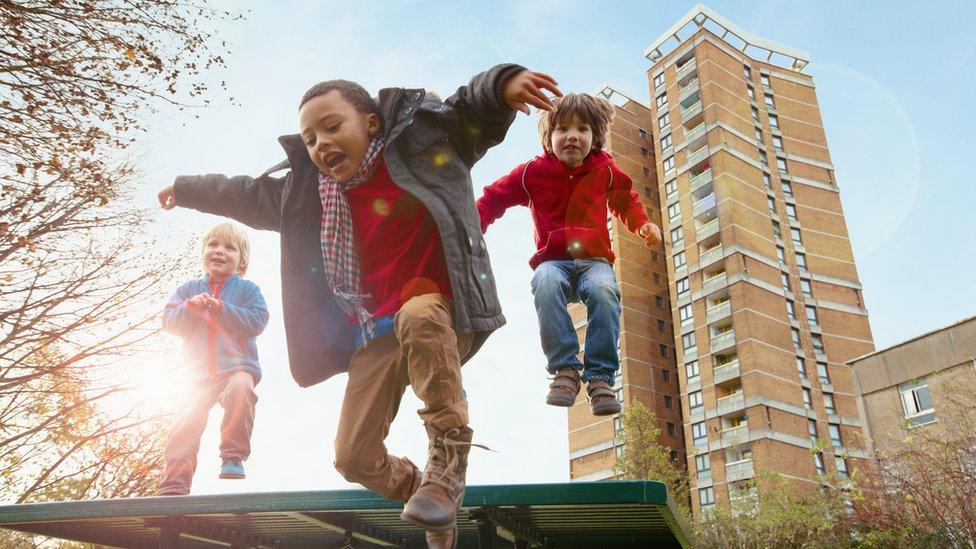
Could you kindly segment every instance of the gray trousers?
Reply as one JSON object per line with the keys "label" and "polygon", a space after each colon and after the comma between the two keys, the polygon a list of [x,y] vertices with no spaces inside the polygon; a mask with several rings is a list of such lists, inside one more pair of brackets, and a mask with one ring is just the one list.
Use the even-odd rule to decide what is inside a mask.
{"label": "gray trousers", "polygon": [[159,492],[188,494],[197,463],[200,439],[206,427],[210,410],[218,402],[224,410],[221,426],[220,458],[245,460],[250,455],[250,441],[256,404],[258,399],[254,391],[254,380],[251,374],[243,371],[206,380],[199,388],[197,394],[192,397],[174,419],[165,450],[165,466],[164,477],[159,487]]}

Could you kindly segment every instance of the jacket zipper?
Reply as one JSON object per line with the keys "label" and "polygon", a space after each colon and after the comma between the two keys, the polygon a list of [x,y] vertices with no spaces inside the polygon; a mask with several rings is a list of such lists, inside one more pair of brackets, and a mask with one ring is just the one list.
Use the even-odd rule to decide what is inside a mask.
{"label": "jacket zipper", "polygon": [[[212,380],[216,374],[216,343],[217,329],[216,312],[210,311],[208,315],[209,332],[208,334],[209,376]],[[225,280],[220,281],[215,285],[212,277],[208,282],[210,287],[211,295],[215,298],[219,299],[219,295]]]}

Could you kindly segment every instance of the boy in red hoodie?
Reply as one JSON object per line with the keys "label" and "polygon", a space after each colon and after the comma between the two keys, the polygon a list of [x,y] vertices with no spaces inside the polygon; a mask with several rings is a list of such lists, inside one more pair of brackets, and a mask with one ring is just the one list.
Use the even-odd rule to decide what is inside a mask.
{"label": "boy in red hoodie", "polygon": [[[538,127],[545,152],[486,187],[477,204],[483,232],[511,206],[529,206],[534,224],[537,250],[528,263],[535,271],[532,288],[540,326],[541,343],[548,362],[547,369],[553,377],[546,403],[556,406],[572,407],[580,388],[580,380],[586,382],[593,415],[612,415],[622,411],[612,389],[614,376],[619,366],[617,347],[620,313],[620,293],[612,266],[615,256],[612,250],[607,226],[608,208],[650,247],[660,243],[660,229],[649,221],[645,209],[632,189],[632,181],[603,149],[614,112],[610,103],[587,94],[569,94],[555,100],[556,110],[543,113]],[[585,350],[582,363],[578,359],[579,344],[566,304],[577,301],[586,304],[588,316]]]}

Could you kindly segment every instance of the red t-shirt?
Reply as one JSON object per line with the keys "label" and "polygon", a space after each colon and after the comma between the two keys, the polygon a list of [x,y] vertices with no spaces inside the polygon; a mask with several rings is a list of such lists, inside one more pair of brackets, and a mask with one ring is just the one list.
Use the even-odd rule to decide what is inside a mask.
{"label": "red t-shirt", "polygon": [[432,293],[440,293],[448,299],[452,298],[451,286],[440,237],[435,221],[420,201],[394,183],[384,162],[380,159],[375,173],[367,182],[346,192],[350,208],[359,259],[362,289],[373,296],[366,307],[375,318],[395,314],[407,300],[415,296]]}

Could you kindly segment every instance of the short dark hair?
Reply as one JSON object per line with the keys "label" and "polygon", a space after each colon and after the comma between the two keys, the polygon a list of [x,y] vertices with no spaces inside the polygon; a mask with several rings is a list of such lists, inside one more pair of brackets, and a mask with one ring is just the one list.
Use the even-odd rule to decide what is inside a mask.
{"label": "short dark hair", "polygon": [[615,113],[614,107],[607,101],[588,94],[574,93],[569,93],[552,101],[557,109],[553,112],[544,111],[539,122],[539,132],[543,147],[550,152],[550,141],[553,130],[558,124],[572,119],[573,115],[577,115],[582,121],[590,125],[593,136],[592,146],[596,150],[602,150],[606,141],[606,135]]}
{"label": "short dark hair", "polygon": [[379,116],[379,109],[377,103],[365,88],[355,82],[339,79],[335,79],[318,83],[314,85],[306,91],[301,100],[299,110],[310,100],[334,90],[338,90],[346,101],[352,104],[358,112],[365,114],[375,114]]}

